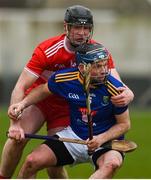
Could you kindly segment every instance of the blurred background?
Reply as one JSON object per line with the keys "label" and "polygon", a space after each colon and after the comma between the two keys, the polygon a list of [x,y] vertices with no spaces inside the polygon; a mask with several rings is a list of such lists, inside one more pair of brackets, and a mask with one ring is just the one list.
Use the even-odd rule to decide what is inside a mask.
{"label": "blurred background", "polygon": [[94,15],[94,21],[95,25],[93,38],[102,43],[109,49],[112,54],[116,64],[117,69],[123,80],[135,93],[135,99],[133,103],[138,106],[145,106],[147,107],[151,105],[151,59],[150,61],[151,53],[150,47],[151,35],[151,23],[150,19],[151,13],[151,0],[92,0],[57,0],[53,1],[49,0],[0,0],[0,104],[8,104],[10,96],[10,93],[21,71],[31,56],[34,49],[40,42],[46,39],[59,34],[63,32],[63,19],[65,10],[69,5],[80,4],[86,6],[92,10]]}
{"label": "blurred background", "polygon": [[[128,134],[128,138],[137,142],[139,146],[138,150],[128,155],[121,170],[116,176],[116,178],[151,178],[151,174],[150,170],[151,164],[151,158],[150,154],[151,150],[149,136],[150,138],[151,116],[151,49],[150,43],[151,41],[151,0],[68,0],[0,0],[0,126],[5,132],[0,131],[0,154],[6,138],[5,131],[9,125],[6,109],[9,103],[11,92],[17,80],[19,75],[27,62],[30,58],[35,47],[42,41],[63,32],[63,20],[65,11],[68,6],[77,4],[86,6],[92,10],[94,17],[94,39],[104,44],[109,50],[111,52],[116,64],[116,67],[122,79],[134,92],[135,98],[131,105],[132,130]],[[85,165],[79,167],[76,169],[68,167],[70,178],[88,178],[90,173],[94,170]],[[24,156],[39,142],[32,142],[31,142],[26,150]],[[82,169],[89,171],[83,174],[78,172]],[[38,176],[40,178],[48,177],[42,173]],[[45,129],[39,133],[46,133]]]}

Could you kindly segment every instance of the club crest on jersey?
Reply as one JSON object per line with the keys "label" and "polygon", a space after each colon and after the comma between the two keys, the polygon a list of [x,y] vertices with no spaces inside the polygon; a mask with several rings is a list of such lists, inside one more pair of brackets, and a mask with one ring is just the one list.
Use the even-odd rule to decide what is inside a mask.
{"label": "club crest on jersey", "polygon": [[[87,114],[87,108],[79,108],[80,113],[81,111],[82,117],[82,121],[86,123],[88,123]],[[95,114],[96,116],[97,111],[92,110],[91,113],[92,118]]]}
{"label": "club crest on jersey", "polygon": [[102,105],[105,106],[109,104],[109,96],[103,96],[103,100]]}

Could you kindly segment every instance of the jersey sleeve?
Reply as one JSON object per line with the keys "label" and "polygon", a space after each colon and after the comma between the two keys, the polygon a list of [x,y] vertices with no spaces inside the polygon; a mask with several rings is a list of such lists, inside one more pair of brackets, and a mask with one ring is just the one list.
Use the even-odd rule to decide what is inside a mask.
{"label": "jersey sleeve", "polygon": [[[124,85],[124,84],[115,78],[113,76],[109,75],[108,79],[110,83],[114,86],[118,88],[119,87],[123,87]],[[118,107],[114,105],[113,106],[113,110],[115,115],[117,115],[121,114],[127,110],[128,108],[128,106]]]}
{"label": "jersey sleeve", "polygon": [[48,80],[48,88],[51,92],[55,94],[59,94],[60,91],[58,90],[60,89],[58,85],[59,84],[55,82],[55,77],[56,73],[53,73]]}
{"label": "jersey sleeve", "polygon": [[128,108],[128,106],[118,107],[114,106],[113,110],[115,115],[119,115],[126,111]]}
{"label": "jersey sleeve", "polygon": [[40,76],[40,75],[43,71],[47,69],[47,60],[45,55],[39,45],[34,51],[32,56],[28,63],[26,65],[25,69],[26,69],[32,73],[38,76]]}

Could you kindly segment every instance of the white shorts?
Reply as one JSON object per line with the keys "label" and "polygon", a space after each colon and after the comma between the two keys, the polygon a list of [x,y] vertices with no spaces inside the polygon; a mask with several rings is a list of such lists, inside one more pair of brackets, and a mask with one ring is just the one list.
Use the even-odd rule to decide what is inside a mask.
{"label": "white shorts", "polygon": [[[72,156],[75,161],[74,164],[86,162],[92,162],[91,156],[88,155],[88,150],[87,145],[72,143],[70,143],[64,142],[64,144]],[[56,134],[60,137],[64,137],[68,138],[79,139],[81,140],[81,138],[76,135],[73,131],[69,125],[68,127],[57,133]]]}

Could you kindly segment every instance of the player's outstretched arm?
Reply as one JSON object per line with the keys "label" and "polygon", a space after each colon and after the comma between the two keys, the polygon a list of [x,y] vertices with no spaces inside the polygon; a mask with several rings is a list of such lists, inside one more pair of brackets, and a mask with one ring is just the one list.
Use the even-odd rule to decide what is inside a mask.
{"label": "player's outstretched arm", "polygon": [[15,119],[16,118],[20,118],[22,112],[25,108],[42,100],[51,94],[51,93],[48,88],[47,83],[45,84],[43,84],[33,89],[21,102],[14,104],[11,105],[8,110],[8,116],[13,119],[13,118]]}
{"label": "player's outstretched arm", "polygon": [[[25,96],[25,92],[32,84],[32,83],[36,81],[37,77],[33,75],[26,70],[24,69],[19,77],[17,82],[12,92],[11,96],[10,105],[13,104],[15,104],[21,101],[22,101]],[[17,123],[15,116],[14,117],[10,110],[10,106],[8,109],[8,116],[10,117],[11,121],[11,125],[15,123]]]}
{"label": "player's outstretched arm", "polygon": [[17,82],[12,92],[11,97],[10,104],[18,103],[19,102],[24,98],[25,94],[25,92],[33,83],[34,82],[36,81],[37,77],[33,75],[26,70],[24,69],[19,77]]}

